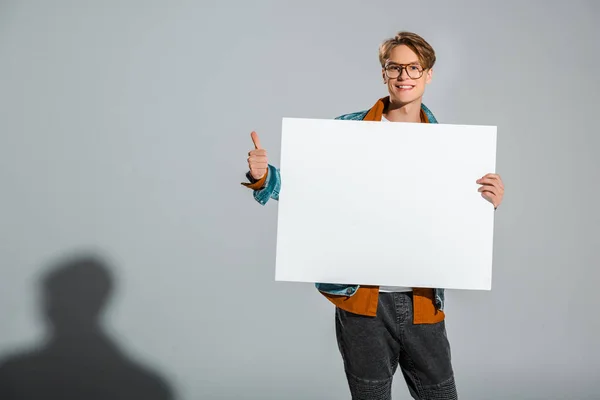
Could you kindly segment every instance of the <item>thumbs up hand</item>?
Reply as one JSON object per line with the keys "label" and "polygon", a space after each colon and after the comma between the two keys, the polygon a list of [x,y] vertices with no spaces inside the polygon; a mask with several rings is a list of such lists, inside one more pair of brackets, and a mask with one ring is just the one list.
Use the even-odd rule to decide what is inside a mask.
{"label": "thumbs up hand", "polygon": [[251,134],[251,137],[254,144],[255,149],[248,153],[248,163],[251,175],[254,179],[259,180],[267,173],[268,166],[268,162],[267,151],[261,147],[260,141],[257,133],[253,131]]}

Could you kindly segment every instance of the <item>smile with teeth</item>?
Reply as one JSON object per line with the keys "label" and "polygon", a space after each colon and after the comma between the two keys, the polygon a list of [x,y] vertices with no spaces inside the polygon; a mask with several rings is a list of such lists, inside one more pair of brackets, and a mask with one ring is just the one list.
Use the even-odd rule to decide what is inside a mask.
{"label": "smile with teeth", "polygon": [[396,88],[402,90],[410,90],[414,88],[414,86],[412,85],[395,85]]}

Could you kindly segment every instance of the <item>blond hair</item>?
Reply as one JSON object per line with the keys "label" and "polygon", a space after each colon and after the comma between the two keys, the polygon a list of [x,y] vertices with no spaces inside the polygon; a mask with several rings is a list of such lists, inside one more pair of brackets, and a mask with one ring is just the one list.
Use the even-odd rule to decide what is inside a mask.
{"label": "blond hair", "polygon": [[417,54],[420,63],[423,68],[428,69],[434,66],[436,59],[435,51],[429,43],[419,35],[411,32],[401,31],[396,34],[393,38],[390,38],[381,43],[379,50],[379,60],[382,67],[385,67],[385,63],[389,58],[392,50],[399,45],[406,45]]}

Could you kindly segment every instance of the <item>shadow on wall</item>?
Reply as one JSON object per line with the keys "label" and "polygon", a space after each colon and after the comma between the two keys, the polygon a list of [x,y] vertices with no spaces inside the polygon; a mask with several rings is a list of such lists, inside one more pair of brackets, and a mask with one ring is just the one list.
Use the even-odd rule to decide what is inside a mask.
{"label": "shadow on wall", "polygon": [[73,257],[56,265],[42,279],[41,286],[44,312],[49,328],[49,339],[38,348],[0,362],[0,400],[72,399],[85,400],[119,400],[123,399],[140,400],[160,400],[173,399],[173,394],[165,380],[127,357],[101,327],[100,316],[113,288],[113,278],[107,266],[97,257]]}

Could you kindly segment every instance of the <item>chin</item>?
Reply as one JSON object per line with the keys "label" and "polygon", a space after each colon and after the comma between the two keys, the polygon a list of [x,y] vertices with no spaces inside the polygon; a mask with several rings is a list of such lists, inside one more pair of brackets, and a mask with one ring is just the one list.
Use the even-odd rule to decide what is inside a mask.
{"label": "chin", "polygon": [[420,94],[416,96],[414,95],[409,95],[408,93],[404,95],[399,95],[395,93],[391,93],[390,96],[390,100],[394,103],[404,105],[419,101],[421,98]]}

